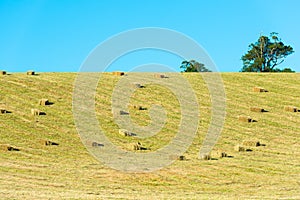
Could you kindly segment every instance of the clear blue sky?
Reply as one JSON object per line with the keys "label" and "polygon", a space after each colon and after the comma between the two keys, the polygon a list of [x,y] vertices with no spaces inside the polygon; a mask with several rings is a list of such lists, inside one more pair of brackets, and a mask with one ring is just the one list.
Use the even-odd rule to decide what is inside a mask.
{"label": "clear blue sky", "polygon": [[[124,31],[136,28],[149,27],[159,27],[171,29],[184,33],[198,42],[208,53],[214,61],[220,71],[232,72],[240,70],[242,66],[241,57],[247,50],[250,43],[256,41],[261,33],[268,36],[270,32],[278,32],[284,43],[291,45],[295,51],[280,67],[290,67],[300,73],[300,28],[299,24],[300,16],[300,0],[196,0],[94,0],[0,0],[0,69],[12,72],[24,71],[31,69],[38,71],[78,71],[81,64],[92,50],[100,43],[112,36]],[[134,66],[151,62],[161,63],[176,67],[180,65],[180,59],[163,53],[146,51],[126,56],[115,62],[112,68],[126,71]]]}

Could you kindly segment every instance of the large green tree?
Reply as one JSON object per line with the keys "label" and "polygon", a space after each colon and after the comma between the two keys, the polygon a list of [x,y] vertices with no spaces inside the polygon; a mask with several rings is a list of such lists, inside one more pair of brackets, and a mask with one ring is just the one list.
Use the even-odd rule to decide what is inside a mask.
{"label": "large green tree", "polygon": [[278,38],[278,34],[274,32],[270,34],[270,37],[264,36],[260,36],[257,42],[250,44],[248,52],[242,56],[243,65],[242,72],[275,72],[284,71],[288,68],[281,70],[275,67],[283,62],[286,57],[294,52],[292,46],[286,45]]}
{"label": "large green tree", "polygon": [[180,66],[181,70],[182,68],[184,72],[211,72],[211,70],[207,69],[204,64],[198,62],[194,60],[186,61],[187,60],[183,61],[182,62]]}

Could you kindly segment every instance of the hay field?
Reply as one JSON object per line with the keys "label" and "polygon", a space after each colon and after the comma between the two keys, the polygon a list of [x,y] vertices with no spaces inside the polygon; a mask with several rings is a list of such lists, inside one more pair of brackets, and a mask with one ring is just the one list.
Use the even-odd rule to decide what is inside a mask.
{"label": "hay field", "polygon": [[[125,173],[114,170],[100,163],[89,154],[81,142],[75,126],[72,111],[72,102],[73,84],[77,73],[40,73],[34,76],[28,76],[24,73],[12,73],[14,74],[0,76],[0,106],[10,112],[0,114],[0,146],[9,145],[21,151],[8,151],[4,148],[0,148],[0,199],[300,199],[300,112],[289,112],[284,109],[285,105],[300,108],[300,74],[236,73],[222,73],[226,94],[226,119],[222,134],[212,152],[212,160],[197,160],[198,153],[210,123],[211,111],[210,95],[203,79],[198,73],[186,73],[182,74],[191,84],[197,96],[200,109],[199,128],[193,143],[184,155],[187,160],[177,161],[164,169],[151,173]],[[95,105],[100,125],[112,142],[126,150],[132,150],[130,144],[139,141],[153,151],[167,144],[174,135],[180,121],[180,110],[179,103],[171,92],[158,85],[150,85],[137,89],[131,99],[131,103],[148,107],[153,104],[161,104],[167,111],[167,121],[160,133],[152,137],[141,140],[131,137],[122,137],[118,132],[118,126],[114,123],[111,108],[111,97],[113,88],[122,77],[104,73],[98,85]],[[148,109],[141,111],[128,109],[133,121],[141,125],[147,125],[150,121]],[[250,147],[252,151],[238,152],[234,151],[234,146],[245,140],[255,140],[266,146]],[[258,122],[250,123],[239,121],[237,117],[241,115],[249,116]],[[219,158],[213,155],[220,150],[225,152],[231,157]],[[45,106],[39,105],[39,99],[47,99],[54,104]],[[252,90],[255,86],[265,88],[268,92],[259,93]],[[269,112],[252,112],[249,107],[259,107]],[[46,114],[35,116],[31,114],[31,109],[37,109]],[[46,140],[60,144],[46,146],[41,143]]]}

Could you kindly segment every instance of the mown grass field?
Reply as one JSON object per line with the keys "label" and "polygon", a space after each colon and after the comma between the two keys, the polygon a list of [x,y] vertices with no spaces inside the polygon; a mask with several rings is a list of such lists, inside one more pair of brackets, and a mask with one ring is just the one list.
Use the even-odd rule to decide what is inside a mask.
{"label": "mown grass field", "polygon": [[[0,106],[12,113],[0,114],[0,145],[7,144],[20,149],[20,151],[8,151],[0,150],[0,199],[300,199],[300,112],[284,112],[284,106],[289,105],[300,108],[300,74],[276,74],[222,73],[226,95],[226,119],[222,133],[211,154],[221,149],[233,157],[205,161],[197,159],[200,148],[211,121],[211,104],[209,92],[201,76],[195,72],[182,74],[191,84],[197,96],[200,109],[199,128],[193,143],[184,155],[188,160],[174,162],[172,165],[151,173],[126,173],[117,171],[102,164],[89,154],[81,142],[75,126],[72,111],[72,102],[73,86],[77,73],[41,73],[36,76],[28,76],[23,73],[15,73],[0,77]],[[111,98],[112,92],[120,77],[105,73],[98,84],[96,99],[96,112],[101,127],[112,142],[124,149],[131,151],[131,144],[138,141],[153,151],[167,144],[178,128],[180,120],[180,108],[177,100],[171,92],[158,85],[148,85],[144,88],[137,89],[131,99],[132,104],[141,104],[148,108],[153,104],[160,104],[166,109],[168,118],[164,128],[157,135],[141,140],[131,137],[122,137],[118,132],[118,127],[114,122],[111,110]],[[235,152],[233,147],[247,139],[258,140],[266,146],[252,147],[252,152]],[[150,120],[148,110],[138,111],[131,109],[130,114],[133,121],[141,125],[147,125]],[[249,115],[258,122],[246,123],[236,120],[239,115]],[[250,112],[250,106],[258,106],[270,111],[263,113]],[[37,108],[47,114],[36,117],[31,115],[31,108]],[[60,144],[57,146],[44,146],[40,142],[43,138]],[[38,105],[38,99],[47,98],[54,105],[44,106]],[[254,85],[266,88],[270,92],[260,93],[253,92]]]}

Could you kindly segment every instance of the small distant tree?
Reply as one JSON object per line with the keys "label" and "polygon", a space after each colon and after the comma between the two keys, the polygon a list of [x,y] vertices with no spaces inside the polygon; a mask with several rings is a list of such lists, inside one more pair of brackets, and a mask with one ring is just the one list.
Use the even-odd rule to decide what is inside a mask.
{"label": "small distant tree", "polygon": [[198,62],[194,60],[186,61],[187,60],[183,61],[182,62],[180,66],[181,70],[182,68],[184,72],[211,72],[211,70],[207,69],[204,64]]}
{"label": "small distant tree", "polygon": [[[253,44],[254,43],[250,43],[248,52],[242,56],[241,60],[243,61],[243,65],[242,72],[280,72],[284,71],[274,67],[282,63],[286,57],[294,52],[292,47],[283,43],[278,37],[277,33],[274,32],[270,34],[270,38],[266,36],[260,36],[257,42]],[[286,68],[285,70],[293,72],[290,68]]]}

